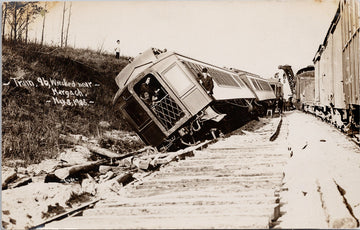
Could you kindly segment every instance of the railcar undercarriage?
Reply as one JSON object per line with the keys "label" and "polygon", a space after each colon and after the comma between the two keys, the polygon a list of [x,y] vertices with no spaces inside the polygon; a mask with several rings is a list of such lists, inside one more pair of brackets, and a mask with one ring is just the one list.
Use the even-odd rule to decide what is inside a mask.
{"label": "railcar undercarriage", "polygon": [[256,119],[259,114],[257,112],[256,105],[253,100],[243,99],[234,99],[230,100],[214,101],[206,108],[200,112],[192,119],[191,119],[164,141],[158,148],[161,151],[174,151],[185,147],[194,145],[202,141],[213,139],[217,137],[225,135],[235,130],[244,125],[251,120]]}
{"label": "railcar undercarriage", "polygon": [[350,135],[354,134],[359,133],[360,125],[360,105],[350,105],[348,109],[343,109],[335,108],[327,106],[312,106],[304,104],[302,108],[304,112],[310,113],[333,125],[337,128],[346,133]]}

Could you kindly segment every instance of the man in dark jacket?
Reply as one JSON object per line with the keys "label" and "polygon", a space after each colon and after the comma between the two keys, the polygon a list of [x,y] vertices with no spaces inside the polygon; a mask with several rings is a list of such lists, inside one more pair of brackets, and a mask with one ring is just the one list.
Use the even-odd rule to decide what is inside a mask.
{"label": "man in dark jacket", "polygon": [[279,112],[281,115],[283,111],[283,99],[284,98],[280,97],[278,102]]}
{"label": "man in dark jacket", "polygon": [[211,76],[208,72],[207,68],[203,68],[202,71],[202,77],[200,81],[200,82],[203,86],[204,87],[208,94],[212,96],[213,95],[213,91],[214,85],[213,80]]}

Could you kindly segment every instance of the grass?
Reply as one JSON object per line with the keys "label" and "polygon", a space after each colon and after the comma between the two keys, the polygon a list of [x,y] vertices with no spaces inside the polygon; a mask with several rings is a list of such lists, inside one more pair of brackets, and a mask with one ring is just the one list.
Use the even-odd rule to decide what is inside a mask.
{"label": "grass", "polygon": [[[129,130],[128,125],[117,110],[112,105],[112,100],[118,88],[114,80],[116,76],[127,63],[128,57],[122,57],[116,60],[113,55],[101,54],[90,50],[44,46],[33,44],[11,43],[3,41],[2,60],[2,81],[3,85],[2,96],[2,157],[3,163],[10,159],[22,159],[26,164],[37,163],[44,159],[55,157],[62,147],[58,140],[59,134],[79,134],[89,137],[95,137],[98,133],[100,121],[106,121],[110,123],[112,129]],[[85,97],[96,102],[85,107],[77,106],[67,106],[55,105],[46,101],[51,100],[52,90],[45,87],[18,87],[11,78],[30,80],[36,84],[39,77],[81,82],[93,82],[101,85],[83,91],[88,95]],[[66,86],[57,88],[66,90]]]}

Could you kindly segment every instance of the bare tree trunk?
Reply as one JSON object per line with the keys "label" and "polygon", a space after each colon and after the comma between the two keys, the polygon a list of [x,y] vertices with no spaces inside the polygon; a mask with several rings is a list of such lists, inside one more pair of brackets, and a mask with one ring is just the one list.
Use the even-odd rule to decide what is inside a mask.
{"label": "bare tree trunk", "polygon": [[41,41],[41,45],[43,45],[44,35],[44,31],[45,21],[46,11],[46,7],[47,5],[45,1],[44,11],[43,16],[43,21],[42,32]]}
{"label": "bare tree trunk", "polygon": [[64,1],[63,13],[62,20],[61,36],[61,47],[63,47],[63,38],[64,38],[63,34],[64,28],[64,24],[65,10],[66,2]]}
{"label": "bare tree trunk", "polygon": [[17,6],[16,4],[18,3],[15,3],[14,8],[14,24],[13,28],[14,34],[14,39],[12,39],[16,41],[17,37]]}
{"label": "bare tree trunk", "polygon": [[66,34],[65,41],[65,47],[67,47],[68,37],[70,23],[71,13],[72,2],[70,2],[70,6],[68,14],[68,21]]}
{"label": "bare tree trunk", "polygon": [[28,37],[28,31],[29,17],[29,13],[27,9],[26,21],[26,25],[25,23],[26,28],[25,35],[25,43],[27,43]]}
{"label": "bare tree trunk", "polygon": [[10,40],[12,40],[13,34],[13,28],[11,26],[10,31]]}
{"label": "bare tree trunk", "polygon": [[4,41],[5,35],[5,29],[7,14],[7,3],[5,2],[3,2],[3,7],[4,7],[3,11],[3,15],[2,30],[2,38]]}

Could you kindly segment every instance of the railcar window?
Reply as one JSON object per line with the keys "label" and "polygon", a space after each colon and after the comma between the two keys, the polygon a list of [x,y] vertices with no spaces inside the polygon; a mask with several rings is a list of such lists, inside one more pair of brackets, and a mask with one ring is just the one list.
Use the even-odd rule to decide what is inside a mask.
{"label": "railcar window", "polygon": [[160,83],[158,81],[152,74],[148,74],[134,86],[134,90],[138,95],[145,103],[145,104],[150,105],[155,102],[161,100],[167,93]]}
{"label": "railcar window", "polygon": [[259,85],[255,79],[251,79],[252,82],[255,88],[256,89],[261,91],[262,89]]}
{"label": "railcar window", "polygon": [[[224,86],[237,87],[235,88],[241,87],[234,79],[234,77],[230,74],[210,67],[206,67],[208,69],[208,73],[212,76],[213,80],[220,86]],[[201,73],[203,68],[205,67],[199,64],[185,61],[183,61],[186,65],[192,72],[196,77],[197,73]]]}
{"label": "railcar window", "polygon": [[193,84],[183,71],[179,66],[175,64],[172,68],[165,72],[163,75],[172,86],[172,87],[180,96],[187,92],[193,85]]}
{"label": "railcar window", "polygon": [[243,81],[240,76],[236,75],[234,75],[234,77],[239,85],[241,87],[245,87],[245,83]]}
{"label": "railcar window", "polygon": [[258,80],[258,82],[262,88],[266,91],[271,91],[272,90],[268,83],[264,81],[260,80]]}

